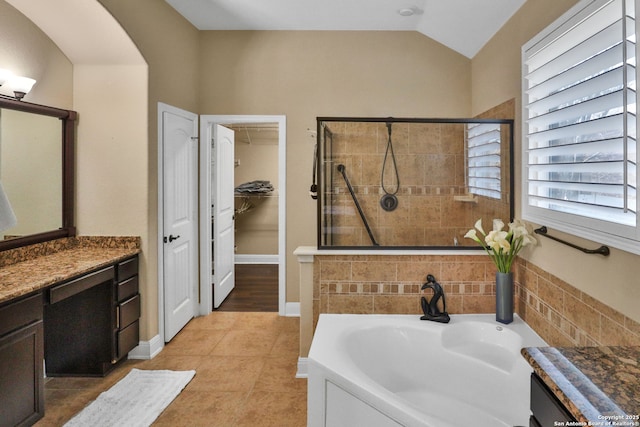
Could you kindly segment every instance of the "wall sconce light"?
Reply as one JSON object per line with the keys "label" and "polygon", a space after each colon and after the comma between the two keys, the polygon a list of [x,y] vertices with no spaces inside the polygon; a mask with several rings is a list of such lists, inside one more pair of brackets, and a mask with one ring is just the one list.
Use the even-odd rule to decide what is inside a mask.
{"label": "wall sconce light", "polygon": [[[20,76],[16,76],[9,70],[0,68],[0,86],[3,86],[5,84],[12,90],[14,94],[13,98],[20,100],[31,90],[33,86],[36,82],[36,80],[26,77]],[[0,95],[1,96],[11,98],[11,95]]]}

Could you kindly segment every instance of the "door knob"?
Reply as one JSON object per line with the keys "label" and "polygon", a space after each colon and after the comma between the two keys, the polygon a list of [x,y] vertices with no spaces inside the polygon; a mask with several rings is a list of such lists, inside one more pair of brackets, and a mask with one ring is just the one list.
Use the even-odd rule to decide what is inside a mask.
{"label": "door knob", "polygon": [[182,236],[179,235],[175,236],[171,235],[170,234],[167,240],[167,237],[164,237],[164,243],[171,242],[175,240],[176,240]]}

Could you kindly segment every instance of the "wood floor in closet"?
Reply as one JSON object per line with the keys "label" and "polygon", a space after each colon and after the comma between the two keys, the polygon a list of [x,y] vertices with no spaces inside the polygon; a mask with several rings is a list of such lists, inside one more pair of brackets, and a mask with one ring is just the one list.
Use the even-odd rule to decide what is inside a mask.
{"label": "wood floor in closet", "polygon": [[278,265],[268,264],[239,264],[235,266],[235,287],[219,308],[213,311],[259,312],[278,312]]}

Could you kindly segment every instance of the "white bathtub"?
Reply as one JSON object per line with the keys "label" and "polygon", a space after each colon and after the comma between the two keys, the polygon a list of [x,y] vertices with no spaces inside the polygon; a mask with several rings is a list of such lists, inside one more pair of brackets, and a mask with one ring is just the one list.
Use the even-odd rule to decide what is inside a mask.
{"label": "white bathtub", "polygon": [[450,324],[421,321],[417,315],[338,315],[322,314],[315,332],[308,360],[308,426],[347,427],[421,426],[436,427],[471,426],[478,427],[529,426],[530,366],[520,354],[521,347],[546,346],[545,342],[516,315],[512,324],[506,325],[495,322],[495,315],[452,315]]}

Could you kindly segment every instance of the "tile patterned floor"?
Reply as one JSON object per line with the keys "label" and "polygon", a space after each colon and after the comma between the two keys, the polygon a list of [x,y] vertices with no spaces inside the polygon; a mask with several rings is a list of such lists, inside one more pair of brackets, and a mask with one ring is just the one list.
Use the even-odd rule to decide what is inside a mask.
{"label": "tile patterned floor", "polygon": [[306,380],[295,378],[298,356],[299,318],[280,317],[277,313],[215,312],[208,316],[195,318],[153,359],[146,361],[128,360],[105,378],[48,378],[45,385],[45,417],[37,423],[38,427],[59,427],[91,401],[127,374],[132,368],[149,369],[196,370],[196,375],[183,391],[165,410],[153,425],[161,427],[167,426],[253,426],[301,427],[306,425]]}

